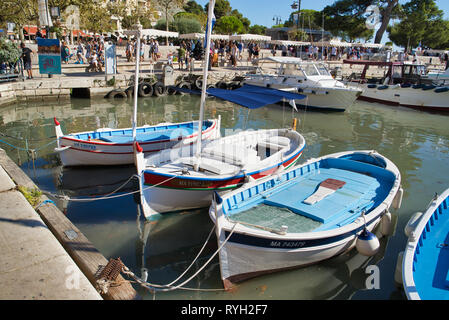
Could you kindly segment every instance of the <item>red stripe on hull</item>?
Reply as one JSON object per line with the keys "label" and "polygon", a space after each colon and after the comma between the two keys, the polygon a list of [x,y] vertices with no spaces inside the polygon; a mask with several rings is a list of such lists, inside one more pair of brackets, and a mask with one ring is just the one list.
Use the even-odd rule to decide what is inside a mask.
{"label": "red stripe on hull", "polygon": [[[242,184],[245,182],[245,177],[231,177],[226,180],[216,180],[212,179],[208,180],[202,179],[191,179],[177,178],[171,179],[171,177],[163,176],[144,172],[144,183],[147,185],[157,185],[161,187],[183,189],[208,189],[212,190],[233,187],[231,186]],[[257,180],[272,174],[280,167],[274,167],[264,171],[255,173],[250,176]],[[302,152],[296,156],[284,162],[279,166],[287,167],[295,161],[301,156]]]}

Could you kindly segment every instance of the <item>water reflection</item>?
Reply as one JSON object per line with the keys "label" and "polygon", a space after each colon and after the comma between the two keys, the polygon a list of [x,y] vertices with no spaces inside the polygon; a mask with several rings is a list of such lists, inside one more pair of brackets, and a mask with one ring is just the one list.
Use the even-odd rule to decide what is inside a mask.
{"label": "water reflection", "polygon": [[[366,258],[353,251],[317,265],[256,278],[243,283],[233,292],[176,291],[156,294],[157,299],[404,299],[402,292],[395,287],[393,280],[397,254],[404,249],[406,239],[402,230],[413,213],[424,209],[435,192],[441,192],[449,186],[449,178],[444,173],[449,172],[449,135],[448,116],[373,104],[357,103],[343,113],[295,112],[286,104],[250,110],[213,98],[208,100],[205,116],[211,118],[220,115],[222,119],[222,134],[227,129],[266,129],[290,126],[294,117],[299,118],[298,130],[305,136],[307,146],[300,161],[331,153],[355,149],[374,149],[386,156],[399,167],[402,177],[402,185],[405,191],[402,208],[394,213],[397,220],[396,232],[390,237],[381,239],[382,249],[375,257]],[[57,155],[53,151],[54,132],[53,117],[59,118],[64,132],[88,131],[101,127],[119,128],[130,127],[132,115],[132,101],[89,100],[75,99],[71,101],[13,105],[0,109],[0,139],[17,147],[35,150],[36,158],[31,158],[28,152],[4,144],[0,145],[43,190],[50,194],[63,194],[73,198],[88,198],[91,202],[78,202],[55,199],[57,204],[77,226],[107,258],[120,257],[133,272],[140,276],[141,268],[148,268],[148,280],[155,283],[166,284],[177,278],[190,264],[200,250],[213,226],[205,209],[166,215],[155,223],[147,224],[138,215],[137,206],[132,195],[96,202],[96,197],[112,192],[121,187],[120,194],[132,192],[136,186],[129,179],[134,173],[134,166],[99,168],[61,168]],[[199,117],[199,96],[175,95],[166,97],[139,99],[138,125],[188,121]],[[218,259],[214,258],[198,277],[185,286],[199,288],[221,288]],[[183,279],[194,273],[218,249],[214,234],[208,242],[199,260]],[[366,267],[377,264],[380,271],[380,289],[366,290],[365,283],[367,276]],[[153,299],[152,295],[141,289],[137,289],[144,298]]]}

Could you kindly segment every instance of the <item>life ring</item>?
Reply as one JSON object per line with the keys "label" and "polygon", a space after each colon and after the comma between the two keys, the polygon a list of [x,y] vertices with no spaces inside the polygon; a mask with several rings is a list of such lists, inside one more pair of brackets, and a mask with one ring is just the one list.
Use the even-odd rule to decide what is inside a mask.
{"label": "life ring", "polygon": [[228,89],[228,85],[227,83],[223,81],[219,81],[218,83],[217,81],[216,87],[220,89]]}
{"label": "life ring", "polygon": [[138,94],[140,97],[144,97],[151,96],[153,93],[153,89],[152,85],[148,84],[150,83],[143,83],[139,84],[138,89]]}
{"label": "life ring", "polygon": [[367,85],[367,88],[371,88],[372,89],[377,88],[377,85],[375,84],[371,84]]}
{"label": "life ring", "polygon": [[108,93],[108,98],[113,99],[118,98],[122,98],[126,99],[128,97],[125,91],[119,89],[115,89]]}
{"label": "life ring", "polygon": [[[181,82],[177,87],[184,89],[186,89],[191,90],[191,86],[190,83],[186,82]],[[177,94],[185,94],[184,92],[178,91],[177,90]]]}
{"label": "life ring", "polygon": [[410,88],[412,85],[409,83],[404,83],[406,84],[401,84],[401,88]]}
{"label": "life ring", "polygon": [[176,94],[177,91],[176,90],[173,86],[168,86],[167,88],[166,86],[166,91],[168,95],[172,95]]}
{"label": "life ring", "polygon": [[421,84],[416,84],[418,85],[413,85],[412,88],[415,89],[422,89],[423,87],[423,85]]}
{"label": "life ring", "polygon": [[389,86],[387,85],[382,85],[384,86],[380,86],[376,89],[380,90],[384,90],[389,88]]}
{"label": "life ring", "polygon": [[439,87],[441,88],[436,88],[434,91],[434,92],[439,93],[441,93],[449,91],[449,88],[447,87]]}
{"label": "life ring", "polygon": [[167,90],[163,83],[159,82],[158,82],[154,84],[153,89],[153,94],[158,97],[161,96],[165,96],[167,94]]}
{"label": "life ring", "polygon": [[134,95],[134,86],[132,86],[128,87],[125,91],[125,94],[126,92],[128,98],[132,98]]}
{"label": "life ring", "polygon": [[434,85],[427,85],[423,86],[422,90],[427,90],[425,91],[429,90],[432,90],[436,88],[436,86]]}
{"label": "life ring", "polygon": [[198,77],[194,82],[195,88],[199,90],[203,90],[202,89],[203,80],[202,77]]}

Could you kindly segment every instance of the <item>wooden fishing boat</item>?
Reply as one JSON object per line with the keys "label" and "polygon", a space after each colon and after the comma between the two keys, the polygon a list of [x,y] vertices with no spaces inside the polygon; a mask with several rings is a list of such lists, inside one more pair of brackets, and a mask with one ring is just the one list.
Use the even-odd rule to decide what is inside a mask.
{"label": "wooden fishing boat", "polygon": [[[348,80],[348,85],[362,89],[363,93],[357,98],[360,100],[380,103],[393,106],[400,106],[428,111],[449,112],[449,87],[433,79],[425,76],[425,66],[423,65],[406,62],[390,62],[374,61],[352,60],[344,60],[344,64],[357,65],[363,65],[364,68],[359,78],[354,74]],[[366,75],[370,66],[385,68],[385,73],[383,77],[367,79]]]}
{"label": "wooden fishing boat", "polygon": [[153,214],[205,207],[210,205],[214,190],[228,190],[236,188],[251,180],[257,180],[290,167],[294,165],[301,155],[305,145],[305,140],[297,131],[290,129],[267,129],[269,130],[246,131],[213,140],[203,142],[199,156],[197,152],[198,144],[169,150],[164,150],[146,158],[137,153],[137,167],[141,182],[141,190],[144,215],[149,219]]}
{"label": "wooden fishing boat", "polygon": [[377,252],[378,239],[371,232],[382,219],[387,223],[391,221],[390,206],[400,207],[402,196],[400,171],[391,161],[374,151],[348,151],[329,155],[316,159],[312,159],[277,175],[255,182],[247,184],[240,188],[222,195],[216,194],[209,211],[210,216],[216,227],[218,245],[221,249],[219,254],[221,275],[225,288],[231,287],[234,283],[266,273],[308,265],[333,257],[356,246],[361,254],[371,256]]}
{"label": "wooden fishing boat", "polygon": [[409,300],[449,300],[449,188],[439,196],[435,197],[424,214],[419,214],[413,217],[415,227],[411,230],[403,257],[402,270],[402,275],[404,290]]}
{"label": "wooden fishing boat", "polygon": [[[54,149],[59,155],[63,166],[82,166],[95,165],[97,166],[131,164],[134,162],[134,156],[133,145],[134,141],[132,128],[118,129],[103,128],[91,131],[68,134],[64,135],[60,127],[60,123],[54,118],[58,147]],[[196,143],[198,134],[198,121],[191,121],[180,123],[163,123],[153,126],[144,126],[136,128],[136,139],[142,148],[144,153],[156,152],[165,149],[188,144]],[[202,139],[213,139],[220,136],[220,120],[212,119],[203,122],[202,131]]]}

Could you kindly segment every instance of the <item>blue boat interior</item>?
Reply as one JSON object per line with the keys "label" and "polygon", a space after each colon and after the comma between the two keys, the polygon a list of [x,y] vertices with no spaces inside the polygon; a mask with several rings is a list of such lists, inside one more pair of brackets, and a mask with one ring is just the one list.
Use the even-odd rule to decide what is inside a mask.
{"label": "blue boat interior", "polygon": [[[284,225],[288,227],[288,232],[305,232],[331,230],[351,223],[364,212],[368,214],[371,210],[381,204],[387,196],[394,185],[395,175],[390,171],[385,169],[386,163],[380,158],[363,153],[350,155],[338,158],[328,158],[303,166],[281,175],[280,179],[274,178],[252,187],[225,199],[223,208],[227,217],[234,221],[239,221],[249,224],[277,229]],[[313,204],[307,204],[304,200],[315,193],[318,189],[321,183],[328,179],[333,179],[345,182],[344,186]],[[271,210],[266,210],[266,206],[270,206]],[[259,206],[265,207],[262,211]],[[287,209],[289,214],[284,213]]]}
{"label": "blue boat interior", "polygon": [[418,241],[418,244],[415,250],[413,266],[413,276],[415,283],[416,289],[421,299],[426,300],[449,300],[449,197],[447,197],[436,209],[428,221]]}
{"label": "blue boat interior", "polygon": [[[189,123],[177,124],[173,124],[157,126],[141,127],[136,129],[136,139],[140,142],[147,142],[163,140],[175,139],[181,136],[186,137],[191,135],[197,132],[197,122],[187,122]],[[101,131],[95,131],[79,134],[69,135],[76,139],[88,141],[91,140],[95,140],[108,143],[128,143],[133,140],[132,135],[132,129],[113,129],[115,130]],[[203,131],[210,127],[213,123],[212,121],[203,121]]]}

